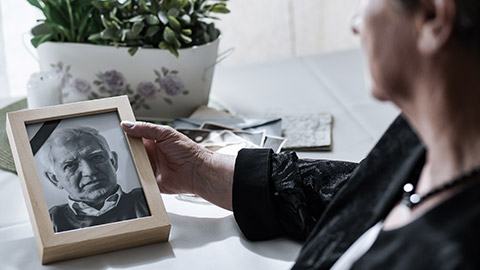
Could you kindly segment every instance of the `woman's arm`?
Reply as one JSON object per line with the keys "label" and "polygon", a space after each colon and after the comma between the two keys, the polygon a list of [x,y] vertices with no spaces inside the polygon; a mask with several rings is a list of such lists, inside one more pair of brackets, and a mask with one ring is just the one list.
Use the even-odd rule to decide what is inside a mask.
{"label": "woman's arm", "polygon": [[301,240],[305,239],[324,210],[357,165],[349,162],[317,160],[301,160],[292,152],[276,154],[267,149],[243,149],[237,157],[215,153],[198,145],[187,137],[170,127],[141,122],[122,122],[122,128],[129,136],[142,137],[160,190],[164,193],[193,193],[225,209],[233,210],[237,222],[247,238],[254,240],[266,239],[285,234]]}
{"label": "woman's arm", "polygon": [[236,162],[233,189],[233,207],[236,220],[245,236],[251,240],[265,240],[281,235],[288,235],[299,240],[304,240],[313,228],[316,222],[337,192],[351,175],[357,164],[349,162],[321,160],[300,160],[294,152],[285,152],[275,155],[272,150],[245,149],[240,152]]}

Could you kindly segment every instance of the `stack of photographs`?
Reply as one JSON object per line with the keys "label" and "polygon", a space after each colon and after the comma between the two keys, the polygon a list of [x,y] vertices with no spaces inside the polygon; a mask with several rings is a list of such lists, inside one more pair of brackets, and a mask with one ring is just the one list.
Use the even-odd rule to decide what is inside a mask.
{"label": "stack of photographs", "polygon": [[287,139],[279,136],[267,135],[265,130],[258,130],[250,131],[238,129],[213,122],[206,121],[201,124],[199,128],[177,128],[177,130],[184,134],[197,143],[209,149],[220,153],[231,154],[236,154],[243,148],[270,148],[277,153],[281,151],[281,150]]}
{"label": "stack of photographs", "polygon": [[192,114],[190,118],[179,118],[174,121],[174,127],[178,130],[186,135],[196,142],[215,151],[232,154],[236,154],[241,148],[270,148],[277,152],[288,150],[303,151],[332,151],[332,143],[333,116],[329,113],[304,113],[292,114],[272,113],[267,115],[262,118],[243,118],[232,115],[227,112],[217,110],[203,106],[198,109]]}

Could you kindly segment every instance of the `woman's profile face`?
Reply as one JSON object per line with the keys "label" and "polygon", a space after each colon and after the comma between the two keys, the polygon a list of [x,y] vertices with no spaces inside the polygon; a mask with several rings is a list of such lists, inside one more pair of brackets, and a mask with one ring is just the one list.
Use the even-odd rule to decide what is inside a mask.
{"label": "woman's profile face", "polygon": [[352,18],[352,31],[360,36],[363,49],[367,57],[372,80],[371,90],[374,97],[380,100],[389,100],[395,102],[399,96],[405,95],[407,90],[411,88],[407,85],[411,82],[411,73],[415,68],[416,52],[417,54],[413,16],[400,9],[395,5],[394,1],[403,1],[401,0],[358,0],[357,6],[354,14]]}

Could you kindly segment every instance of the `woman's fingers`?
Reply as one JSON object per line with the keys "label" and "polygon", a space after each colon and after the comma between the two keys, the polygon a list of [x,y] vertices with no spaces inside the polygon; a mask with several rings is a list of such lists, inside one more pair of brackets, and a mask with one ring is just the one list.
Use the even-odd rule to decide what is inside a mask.
{"label": "woman's fingers", "polygon": [[121,124],[122,129],[130,136],[135,137],[141,137],[152,140],[159,141],[163,141],[176,133],[174,129],[168,126],[158,125],[153,124],[139,121],[135,122],[126,121],[122,121]]}
{"label": "woman's fingers", "polygon": [[160,167],[159,160],[158,156],[155,142],[152,140],[147,139],[143,138],[143,142],[153,170],[154,170],[154,174],[156,175],[160,174]]}
{"label": "woman's fingers", "polygon": [[142,139],[157,181],[157,183],[161,191],[167,193],[180,193],[191,192],[193,184],[192,173],[193,168],[192,164],[202,163],[198,154],[200,150],[198,146],[190,139],[169,126],[162,126],[144,122],[134,122],[122,121],[121,126],[124,131],[130,136]]}

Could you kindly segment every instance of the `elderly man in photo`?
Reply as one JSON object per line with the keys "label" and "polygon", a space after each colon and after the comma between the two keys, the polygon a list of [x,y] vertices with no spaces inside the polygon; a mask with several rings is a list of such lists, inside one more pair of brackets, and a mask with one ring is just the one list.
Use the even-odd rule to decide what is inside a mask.
{"label": "elderly man in photo", "polygon": [[130,193],[125,193],[117,183],[118,156],[116,152],[111,151],[106,139],[93,128],[82,127],[80,128],[67,128],[55,130],[45,142],[38,153],[45,164],[44,174],[55,187],[68,193],[68,203],[54,206],[49,209],[55,232],[59,232],[142,217],[150,215],[143,192],[140,188],[133,189]]}

